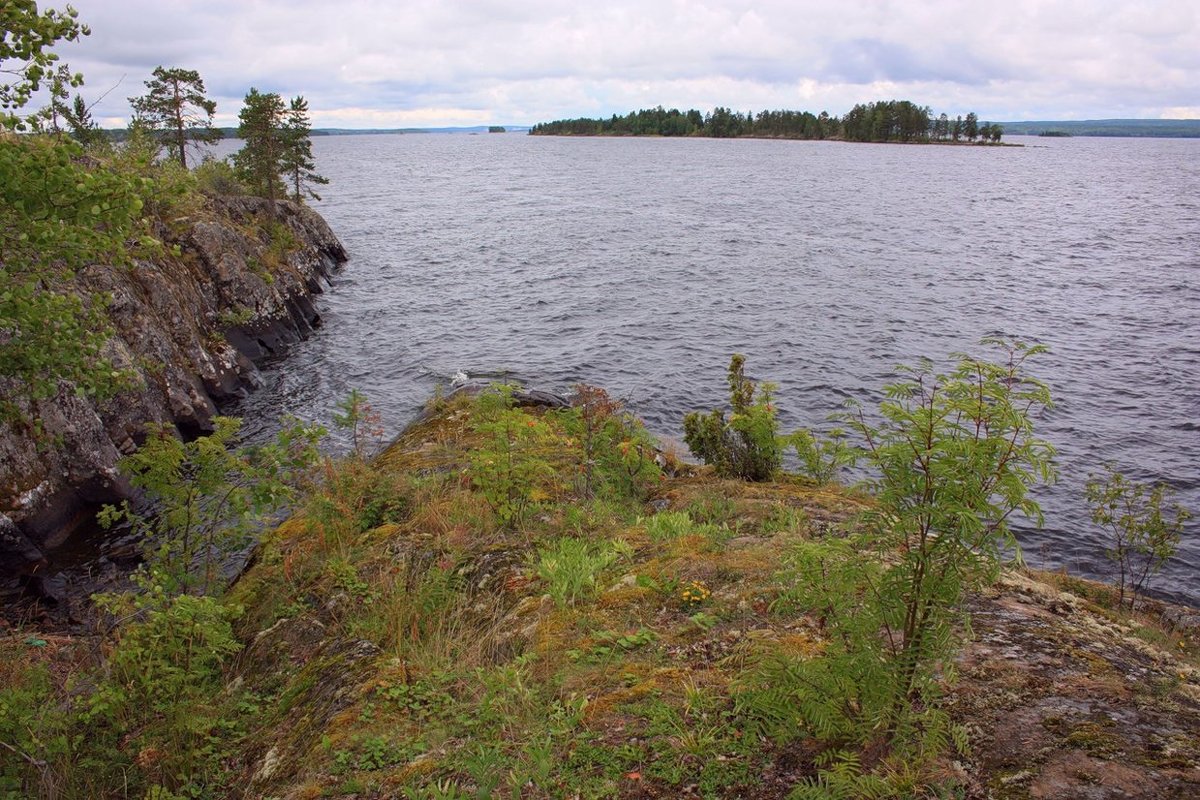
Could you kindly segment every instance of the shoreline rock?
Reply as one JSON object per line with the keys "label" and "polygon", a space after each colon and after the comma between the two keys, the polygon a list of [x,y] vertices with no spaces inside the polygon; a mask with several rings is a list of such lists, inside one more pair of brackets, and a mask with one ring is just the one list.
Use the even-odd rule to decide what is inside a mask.
{"label": "shoreline rock", "polygon": [[76,276],[80,290],[110,295],[109,315],[115,332],[105,355],[135,376],[136,387],[105,400],[79,396],[64,382],[55,398],[22,405],[27,418],[41,423],[40,437],[27,424],[0,425],[0,574],[10,575],[35,568],[48,552],[64,544],[98,505],[132,497],[132,489],[115,468],[120,457],[136,448],[148,422],[171,424],[186,438],[209,431],[220,404],[258,387],[260,379],[254,362],[279,353],[307,336],[322,323],[312,297],[322,293],[348,254],[323,218],[310,208],[280,201],[276,225],[267,223],[265,199],[250,197],[207,198],[198,214],[172,222],[162,236],[166,246],[179,248],[153,261],[138,261],[132,269],[93,264]]}

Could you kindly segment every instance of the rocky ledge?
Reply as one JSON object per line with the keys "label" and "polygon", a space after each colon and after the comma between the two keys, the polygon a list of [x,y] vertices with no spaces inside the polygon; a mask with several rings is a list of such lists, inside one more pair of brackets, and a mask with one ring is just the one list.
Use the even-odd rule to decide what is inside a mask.
{"label": "rocky ledge", "polygon": [[195,215],[173,221],[162,234],[168,253],[153,261],[138,261],[131,267],[93,265],[77,277],[82,290],[110,295],[109,313],[115,332],[107,354],[115,365],[130,371],[133,387],[105,401],[79,395],[65,383],[55,398],[25,405],[24,412],[35,425],[0,425],[0,572],[10,573],[35,566],[48,551],[60,546],[99,503],[125,498],[130,492],[115,468],[120,457],[136,448],[148,422],[173,424],[185,437],[208,431],[219,404],[258,385],[256,362],[301,339],[321,323],[313,300],[347,256],[344,248],[318,213],[290,202],[278,203],[278,223],[268,224],[266,200],[250,197],[207,198]]}

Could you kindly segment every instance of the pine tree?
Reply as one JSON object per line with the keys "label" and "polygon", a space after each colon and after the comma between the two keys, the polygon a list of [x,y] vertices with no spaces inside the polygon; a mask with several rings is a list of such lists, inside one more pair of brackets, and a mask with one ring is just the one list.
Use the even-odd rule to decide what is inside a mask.
{"label": "pine tree", "polygon": [[289,135],[285,128],[287,109],[278,93],[261,93],[255,88],[251,88],[244,101],[244,106],[239,113],[238,135],[244,142],[242,149],[232,156],[240,178],[251,192],[267,199],[269,216],[276,218],[276,201],[286,195],[286,188],[280,176],[284,169],[284,158],[289,146]]}
{"label": "pine tree", "polygon": [[207,98],[203,81],[197,71],[178,68],[167,69],[159,65],[154,71],[152,79],[145,82],[148,92],[143,96],[129,99],[135,111],[135,118],[151,130],[160,132],[172,158],[177,160],[183,168],[187,169],[186,150],[188,144],[216,142],[222,134],[212,125],[216,107],[215,102]]}
{"label": "pine tree", "polygon": [[311,130],[307,101],[300,95],[291,100],[284,128],[285,149],[282,160],[283,173],[292,187],[292,199],[297,203],[302,203],[305,196],[320,201],[320,197],[312,188],[312,184],[321,185],[328,184],[328,179],[315,172],[315,166],[310,135]]}
{"label": "pine tree", "polygon": [[89,108],[81,95],[75,94],[71,107],[63,109],[63,114],[69,128],[71,137],[86,148],[104,141],[106,137],[104,132],[93,119]]}

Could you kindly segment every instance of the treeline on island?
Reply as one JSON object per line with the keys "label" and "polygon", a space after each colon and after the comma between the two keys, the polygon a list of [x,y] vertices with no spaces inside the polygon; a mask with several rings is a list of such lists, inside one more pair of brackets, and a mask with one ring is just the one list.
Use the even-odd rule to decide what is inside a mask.
{"label": "treeline on island", "polygon": [[807,111],[773,110],[739,112],[720,106],[705,114],[694,108],[684,111],[659,107],[631,112],[624,116],[613,115],[609,118],[577,118],[540,123],[530,130],[531,135],[690,136],[716,138],[773,138],[815,140],[840,140],[864,142],[940,142],[999,143],[1004,130],[999,124],[981,123],[974,112],[950,118],[945,112],[935,117],[931,108],[905,100],[892,100],[856,105],[841,118],[824,111],[817,115]]}

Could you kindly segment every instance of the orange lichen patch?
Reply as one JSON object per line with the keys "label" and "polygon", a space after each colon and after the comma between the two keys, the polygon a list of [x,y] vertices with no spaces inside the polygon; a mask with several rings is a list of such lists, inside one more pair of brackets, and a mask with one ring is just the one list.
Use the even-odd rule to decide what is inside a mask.
{"label": "orange lichen patch", "polygon": [[325,787],[319,781],[310,781],[300,787],[290,796],[296,800],[316,800],[326,795]]}
{"label": "orange lichen patch", "polygon": [[393,797],[399,797],[404,795],[394,790],[410,786],[414,780],[430,776],[437,770],[439,763],[437,758],[426,755],[415,759],[394,769],[381,780],[379,789],[384,790],[384,796]]}
{"label": "orange lichen patch", "polygon": [[596,693],[594,697],[590,697],[584,712],[584,720],[589,724],[594,725],[623,706],[651,695],[658,687],[657,681],[652,678],[625,686],[593,689]]}
{"label": "orange lichen patch", "polygon": [[603,593],[596,601],[597,608],[604,610],[624,609],[642,604],[653,597],[653,593],[651,589],[634,585],[635,586],[616,586]]}
{"label": "orange lichen patch", "polygon": [[805,659],[820,655],[825,649],[827,645],[826,641],[816,638],[804,632],[790,632],[782,635],[776,640],[780,652],[787,656]]}

